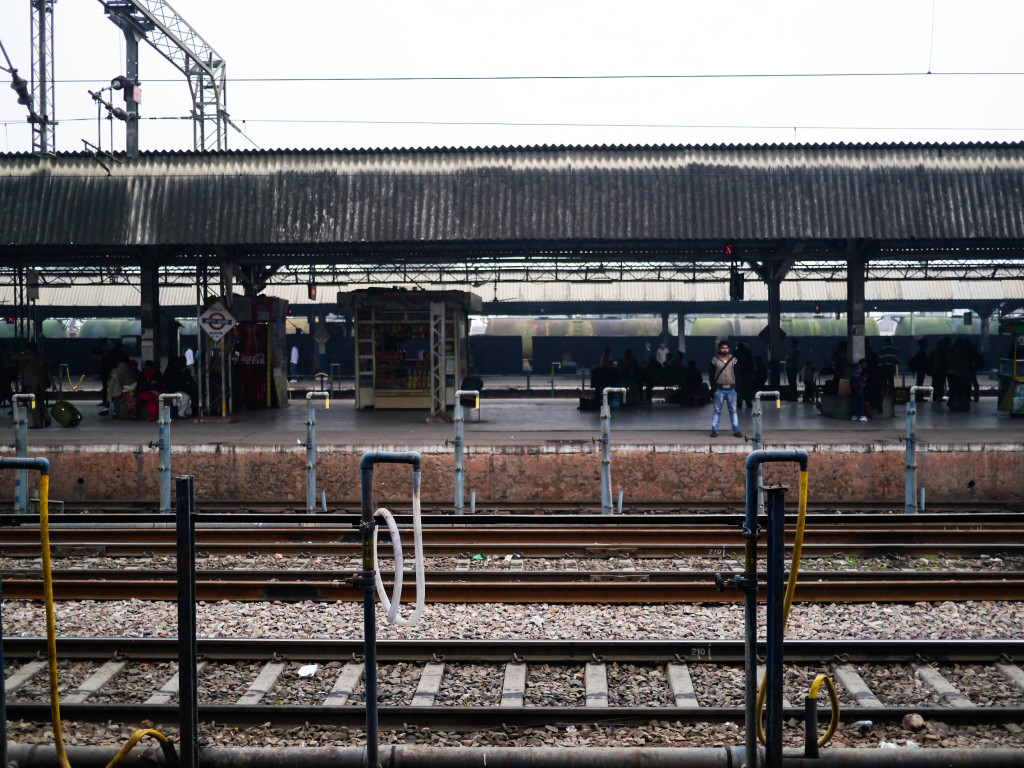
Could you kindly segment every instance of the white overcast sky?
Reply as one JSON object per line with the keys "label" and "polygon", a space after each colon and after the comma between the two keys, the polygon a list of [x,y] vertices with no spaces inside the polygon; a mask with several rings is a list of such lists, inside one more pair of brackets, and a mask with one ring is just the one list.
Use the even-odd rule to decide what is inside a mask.
{"label": "white overcast sky", "polygon": [[[642,2],[520,0],[516,3],[311,0],[173,0],[172,6],[227,60],[229,113],[261,148],[481,146],[561,144],[641,144],[1018,141],[1024,138],[1024,45],[1024,3],[1013,0],[860,0],[856,2]],[[97,0],[57,0],[55,14],[57,150],[76,151],[97,140],[96,108],[86,91],[106,84],[124,69],[124,40]],[[183,76],[145,42],[139,52],[143,118],[181,118],[192,106]],[[0,39],[23,76],[29,74],[29,0],[0,0]],[[589,76],[672,75],[676,78],[375,82],[269,82],[281,78]],[[0,86],[0,152],[30,152],[30,132],[12,90]],[[141,150],[192,149],[190,121],[143,119],[140,130]],[[124,124],[114,123],[113,149],[124,149]],[[842,77],[719,77],[725,75],[817,75],[831,73]],[[231,131],[230,149],[254,148],[243,137]],[[102,146],[110,149],[110,125],[103,121]],[[902,76],[852,76],[896,72]]]}

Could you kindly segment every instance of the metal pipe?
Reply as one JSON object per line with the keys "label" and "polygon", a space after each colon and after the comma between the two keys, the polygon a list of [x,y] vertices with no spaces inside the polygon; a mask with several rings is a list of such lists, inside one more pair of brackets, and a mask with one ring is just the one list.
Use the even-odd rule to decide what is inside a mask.
{"label": "metal pipe", "polygon": [[360,526],[363,568],[357,583],[363,590],[364,656],[364,679],[367,741],[363,766],[367,768],[376,768],[378,764],[378,733],[375,594],[376,564],[374,553],[375,523],[373,505],[373,474],[375,463],[407,463],[413,466],[413,491],[414,497],[420,494],[420,478],[421,458],[418,452],[393,453],[375,451],[364,453],[360,460],[361,482],[361,519]]}
{"label": "metal pipe", "polygon": [[176,559],[178,591],[177,602],[178,671],[179,685],[179,767],[184,768],[194,768],[198,763],[198,702],[197,671],[198,657],[196,627],[195,516],[194,477],[183,476],[176,479],[176,532],[177,536]]}
{"label": "metal pipe", "polygon": [[627,389],[623,387],[607,387],[603,390],[600,416],[601,434],[600,440],[601,450],[601,515],[612,514],[612,501],[613,497],[611,477],[610,427],[610,407],[608,401],[608,393],[620,393],[625,405],[627,394]]}
{"label": "metal pipe", "polygon": [[768,539],[767,547],[766,608],[766,681],[767,724],[765,736],[765,765],[769,768],[780,768],[782,760],[783,736],[783,648],[785,623],[784,608],[785,587],[784,583],[785,553],[785,511],[784,506],[785,488],[778,486],[767,488]]}
{"label": "metal pipe", "polygon": [[458,390],[455,394],[454,415],[453,419],[454,427],[454,466],[455,478],[454,501],[454,511],[456,515],[464,515],[464,477],[465,473],[464,460],[464,412],[461,400],[462,395],[470,395],[476,398],[477,407],[479,407],[479,390]]}
{"label": "metal pipe", "polygon": [[809,696],[805,698],[805,735],[804,754],[807,759],[818,759],[820,755],[818,743],[818,719],[817,698]]}
{"label": "metal pipe", "polygon": [[[772,396],[776,398],[777,409],[781,407],[780,399],[781,395],[779,391],[758,391],[754,396],[752,413],[753,429],[752,443],[754,450],[760,450],[764,448],[763,439],[763,414],[761,403],[761,396]],[[759,467],[758,474],[758,515],[764,515],[764,498],[761,486],[762,474]]]}
{"label": "metal pipe", "polygon": [[[478,768],[484,765],[493,768],[641,768],[737,768],[743,759],[736,748],[610,748],[508,747],[441,748],[404,745],[391,747],[384,762],[385,768]],[[823,768],[1020,768],[1020,749],[975,749],[963,748],[904,750],[851,749],[826,749],[814,765]],[[364,749],[357,747],[309,747],[247,748],[206,748],[201,753],[203,768],[356,768],[363,765]],[[10,760],[21,768],[53,768],[58,764],[54,747],[13,742],[10,746]],[[67,746],[68,759],[75,768],[106,768],[118,748]],[[119,764],[124,768],[154,768],[152,757],[136,750]],[[797,768],[808,765],[802,750],[787,749],[784,754],[785,768]]]}
{"label": "metal pipe", "polygon": [[[28,409],[24,408],[23,404],[30,404],[29,409],[34,409],[36,406],[34,394],[17,393],[12,396],[12,411],[15,430],[15,441],[14,445],[16,456],[20,458],[28,458]],[[14,491],[14,512],[23,514],[28,512],[28,470],[19,470],[15,472]]]}
{"label": "metal pipe", "polygon": [[159,438],[157,443],[149,443],[150,447],[155,447],[159,449],[160,462],[159,467],[159,512],[165,514],[171,514],[171,474],[172,470],[171,457],[171,435],[170,430],[171,424],[170,401],[181,401],[181,393],[165,393],[158,396],[159,419],[158,424]]}
{"label": "metal pipe", "polygon": [[758,585],[756,551],[759,534],[757,509],[758,471],[763,463],[798,462],[802,472],[807,470],[808,452],[800,450],[776,451],[757,450],[749,454],[746,460],[746,504],[743,531],[745,542],[744,572],[734,578],[735,585],[744,591],[745,648],[744,655],[745,681],[745,747],[747,768],[757,768],[757,735],[755,726],[757,714],[757,661],[756,654],[757,632],[757,591]]}
{"label": "metal pipe", "polygon": [[[916,425],[916,392],[926,392],[930,397],[933,392],[933,388],[929,386],[915,386],[909,388],[909,398],[906,408],[906,417],[907,433],[905,438],[906,448],[905,477],[905,514],[914,514],[918,512],[917,476]],[[922,500],[919,507],[924,508],[922,488]]]}
{"label": "metal pipe", "polygon": [[303,444],[306,450],[306,514],[316,514],[317,510],[316,485],[316,405],[315,400],[320,399],[324,400],[326,409],[330,408],[330,392],[321,390],[308,392],[306,398],[307,417],[306,422],[306,440]]}

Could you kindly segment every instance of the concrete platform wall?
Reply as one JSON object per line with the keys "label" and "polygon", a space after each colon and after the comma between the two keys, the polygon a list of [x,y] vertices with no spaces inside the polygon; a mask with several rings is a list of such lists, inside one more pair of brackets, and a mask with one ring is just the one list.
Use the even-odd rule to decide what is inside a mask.
{"label": "concrete platform wall", "polygon": [[[566,444],[468,447],[466,497],[475,489],[479,502],[498,501],[578,502],[598,506],[600,463],[598,446],[580,441]],[[743,503],[746,445],[725,443],[713,446],[678,445],[616,446],[613,451],[612,472],[614,490],[624,489],[624,504],[642,500],[694,502],[732,500]],[[292,447],[198,445],[173,453],[174,474],[194,474],[199,500],[266,501],[305,504],[304,450]],[[157,501],[159,460],[156,452],[139,445],[58,446],[40,454],[51,461],[51,499],[74,501]],[[1024,444],[930,445],[920,460],[921,480],[930,503],[972,500],[1024,500]],[[812,499],[890,501],[900,509],[904,498],[904,449],[890,445],[825,446],[780,445],[776,448],[800,448],[810,451],[810,495]],[[365,450],[410,450],[416,446],[325,447],[318,456],[318,490],[326,490],[329,504],[359,499],[359,460]],[[421,450],[423,457],[423,501],[449,504],[453,495],[453,455],[434,446]],[[410,473],[407,467],[379,466],[374,477],[379,503],[406,506],[410,496]],[[770,465],[765,468],[765,481],[796,487],[796,469],[788,465]],[[0,476],[0,495],[13,496],[13,472]]]}

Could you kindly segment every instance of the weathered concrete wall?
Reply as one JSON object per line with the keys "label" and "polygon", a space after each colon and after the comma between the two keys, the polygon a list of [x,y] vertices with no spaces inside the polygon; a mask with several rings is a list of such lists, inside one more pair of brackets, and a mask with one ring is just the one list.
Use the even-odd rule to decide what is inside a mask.
{"label": "weathered concrete wall", "polygon": [[[523,500],[600,503],[600,457],[597,445],[577,444],[564,446],[469,447],[467,459],[467,494],[475,489],[479,501]],[[633,446],[618,446],[613,451],[612,471],[614,490],[623,489],[626,504],[633,500],[668,501],[743,500],[745,446]],[[198,499],[305,503],[304,450],[295,446],[191,446],[173,454],[174,474],[194,474]],[[66,446],[42,454],[51,461],[51,498],[69,500],[153,500],[158,498],[158,455],[142,446],[117,446]],[[930,503],[969,500],[1024,500],[1024,445],[956,445],[930,445],[920,459],[920,476]],[[810,494],[813,499],[890,501],[901,507],[904,494],[904,453],[900,445],[823,446],[792,445],[778,448],[800,448],[810,451]],[[359,460],[365,448],[323,448],[318,457],[318,490],[325,490],[330,503],[359,499]],[[453,497],[453,455],[433,447],[423,451],[423,499],[445,501]],[[380,465],[374,475],[378,503],[406,503],[409,497],[409,467]],[[794,465],[770,465],[765,467],[765,481],[797,487]],[[13,493],[13,473],[0,474],[0,493],[9,498]],[[399,446],[387,446],[385,450],[406,450]]]}

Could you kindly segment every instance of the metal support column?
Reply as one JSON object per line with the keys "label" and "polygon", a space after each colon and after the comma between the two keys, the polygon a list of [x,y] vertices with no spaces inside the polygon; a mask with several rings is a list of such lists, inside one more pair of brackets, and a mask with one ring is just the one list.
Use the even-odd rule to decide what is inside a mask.
{"label": "metal support column", "polygon": [[[759,391],[755,394],[752,411],[753,435],[750,439],[754,450],[760,450],[764,448],[763,439],[763,414],[761,402],[761,398],[771,396],[776,398],[777,409],[781,407],[779,391]],[[762,479],[762,472],[759,466],[758,471],[758,491],[757,508],[759,516],[764,513],[764,497],[761,485]]]}
{"label": "metal support column", "polygon": [[198,657],[196,631],[195,516],[194,477],[182,476],[176,479],[176,558],[178,593],[177,602],[178,670],[179,692],[179,752],[178,765],[182,768],[195,768],[198,764],[198,697],[197,674]]}
{"label": "metal support column", "polygon": [[767,720],[765,731],[766,768],[782,768],[783,732],[784,711],[783,706],[783,665],[785,617],[784,611],[785,585],[785,487],[771,486],[763,489],[766,493],[768,524],[766,601],[767,605],[766,652],[766,698]]}
{"label": "metal support column", "polygon": [[[12,411],[15,430],[15,457],[20,458],[28,458],[28,410],[36,408],[35,395],[19,393],[12,396]],[[29,482],[27,469],[16,469],[15,473],[14,490],[14,512],[21,514],[28,513],[28,490]]]}
{"label": "metal support column", "polygon": [[453,441],[454,451],[454,467],[455,477],[454,500],[454,511],[456,515],[464,515],[464,497],[465,493],[464,480],[465,473],[464,460],[464,412],[461,400],[463,395],[476,397],[476,407],[479,408],[479,390],[458,390],[455,395],[454,416],[454,437]]}
{"label": "metal support column", "polygon": [[165,393],[158,396],[159,417],[158,424],[159,438],[157,443],[149,442],[149,447],[158,449],[160,461],[159,468],[159,502],[160,506],[159,513],[168,514],[172,513],[171,504],[171,415],[170,411],[172,402],[179,402],[181,398],[181,393]]}
{"label": "metal support column", "polygon": [[866,355],[865,328],[866,330],[865,307],[866,259],[858,255],[851,255],[847,262],[847,364],[851,367]]}
{"label": "metal support column", "polygon": [[443,419],[446,411],[445,397],[446,381],[446,373],[445,304],[441,302],[430,302],[430,374],[431,420]]}
{"label": "metal support column", "polygon": [[[610,408],[607,397],[611,393],[621,393],[624,405],[627,397],[627,389],[622,387],[606,387],[603,392],[600,416],[601,422],[601,435],[600,439],[601,449],[601,515],[613,513],[612,502],[613,494],[611,476],[610,427]],[[621,496],[620,494],[619,510],[621,513]]]}
{"label": "metal support column", "polygon": [[377,566],[375,561],[373,541],[376,535],[373,505],[373,476],[374,466],[379,463],[400,463],[411,464],[413,469],[413,497],[420,495],[420,453],[412,452],[393,454],[385,452],[368,452],[363,455],[360,462],[361,478],[361,515],[360,528],[362,547],[362,571],[357,580],[357,585],[363,588],[364,660],[364,680],[367,741],[363,768],[377,768],[379,751],[378,738],[377,686],[375,600],[375,583]]}
{"label": "metal support column", "polygon": [[781,327],[781,283],[783,278],[778,276],[773,268],[770,278],[766,282],[768,297],[768,327],[769,331],[768,350],[768,382],[769,386],[776,389],[780,387],[781,370],[784,357],[782,341],[783,337]]}
{"label": "metal support column", "polygon": [[916,514],[919,510],[918,497],[917,458],[916,416],[917,412],[916,393],[922,392],[932,396],[933,388],[929,386],[912,386],[909,390],[909,400],[906,406],[906,417],[907,433],[904,439],[906,444],[905,481],[905,514]]}
{"label": "metal support column", "polygon": [[[327,410],[330,406],[330,392],[319,390],[307,393],[306,398],[307,419],[306,423],[306,442],[303,444],[306,450],[306,514],[317,514],[316,473],[316,399],[322,399]],[[326,513],[326,501],[324,501],[324,510]]]}
{"label": "metal support column", "polygon": [[159,348],[160,350],[159,327],[160,306],[159,301],[159,268],[154,261],[143,265],[140,271],[140,313],[141,329],[140,352],[143,361],[152,360],[160,369]]}

